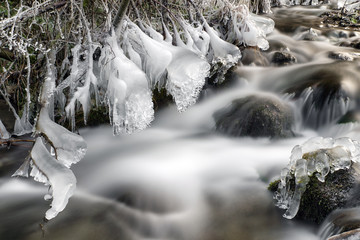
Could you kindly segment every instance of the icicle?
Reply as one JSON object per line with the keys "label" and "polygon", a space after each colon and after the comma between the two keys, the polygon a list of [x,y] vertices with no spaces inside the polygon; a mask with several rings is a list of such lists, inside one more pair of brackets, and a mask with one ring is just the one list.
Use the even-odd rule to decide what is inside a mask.
{"label": "icicle", "polygon": [[123,51],[119,46],[114,35],[108,38],[110,50],[114,54],[109,56],[110,60],[104,67],[103,72],[107,73],[108,82],[107,91],[107,96],[110,112],[111,123],[113,126],[115,135],[122,133],[132,133],[146,128],[152,122],[154,114],[152,96],[148,86],[147,78],[144,72],[133,62],[124,55]]}
{"label": "icicle", "polygon": [[42,138],[38,137],[33,148],[31,152],[32,163],[32,170],[30,174],[37,181],[42,182],[46,185],[50,184],[52,192],[51,191],[52,199],[51,208],[47,211],[45,217],[49,220],[57,216],[58,213],[62,211],[66,206],[70,197],[72,196],[75,190],[76,186],[76,179],[72,171],[63,165],[58,161],[52,157],[44,145]]}
{"label": "icicle", "polygon": [[31,158],[26,158],[26,160],[24,162],[19,168],[12,176],[13,177],[19,176],[22,177],[28,177],[29,175],[30,159]]}
{"label": "icicle", "polygon": [[9,139],[11,136],[6,129],[1,120],[0,121],[0,139]]}
{"label": "icicle", "polygon": [[133,23],[129,23],[129,39],[135,51],[139,53],[142,59],[142,63],[143,70],[148,76],[150,81],[149,85],[153,90],[156,85],[163,81],[166,76],[166,68],[170,63],[172,59],[172,54],[168,51],[166,47],[167,43],[157,41],[151,38],[143,32]]}
{"label": "icicle", "polygon": [[205,19],[206,18],[202,18],[204,22],[204,27],[208,34],[209,34],[211,47],[214,53],[214,56],[213,63],[220,62],[224,65],[228,65],[232,66],[236,64],[241,57],[241,53],[239,49],[234,45],[223,40],[219,37],[217,32],[212,28],[209,26]]}
{"label": "icicle", "polygon": [[23,113],[21,119],[20,118],[16,118],[15,124],[14,127],[14,135],[19,136],[26,134],[31,133],[33,129],[33,127],[27,120],[26,115],[27,117],[26,110],[26,106],[24,106]]}

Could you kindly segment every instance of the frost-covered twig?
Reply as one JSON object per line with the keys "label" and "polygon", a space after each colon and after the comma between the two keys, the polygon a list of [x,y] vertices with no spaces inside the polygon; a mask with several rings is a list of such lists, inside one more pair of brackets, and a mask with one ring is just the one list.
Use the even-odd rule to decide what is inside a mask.
{"label": "frost-covered twig", "polygon": [[4,30],[4,29],[9,27],[14,24],[16,24],[17,21],[21,21],[35,16],[42,13],[50,11],[55,9],[60,8],[67,4],[67,1],[55,2],[55,0],[49,0],[34,6],[36,7],[29,8],[25,10],[20,12],[14,16],[0,21],[0,31]]}

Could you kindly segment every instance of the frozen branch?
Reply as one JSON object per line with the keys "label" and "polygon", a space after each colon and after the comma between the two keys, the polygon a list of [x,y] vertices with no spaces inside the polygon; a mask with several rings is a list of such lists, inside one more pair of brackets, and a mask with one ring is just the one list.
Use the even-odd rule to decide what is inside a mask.
{"label": "frozen branch", "polygon": [[36,16],[36,15],[51,11],[55,9],[61,8],[67,4],[67,1],[56,2],[53,0],[49,0],[42,3],[31,8],[29,8],[21,12],[20,12],[14,16],[1,21],[0,22],[0,30],[3,30],[9,27],[18,21],[20,21]]}

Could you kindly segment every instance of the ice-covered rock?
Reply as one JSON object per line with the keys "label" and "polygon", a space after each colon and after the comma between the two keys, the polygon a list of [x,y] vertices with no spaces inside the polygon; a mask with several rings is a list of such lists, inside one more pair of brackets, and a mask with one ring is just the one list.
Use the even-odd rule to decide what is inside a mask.
{"label": "ice-covered rock", "polygon": [[[281,208],[287,209],[283,216],[286,218],[291,219],[295,217],[299,209],[301,198],[306,189],[306,186],[309,182],[309,177],[316,177],[318,181],[325,182],[327,176],[341,170],[348,170],[353,163],[358,163],[360,159],[360,144],[356,141],[349,138],[341,138],[335,139],[329,138],[317,137],[309,140],[300,146],[296,146],[293,148],[288,166],[282,171],[278,189],[275,193],[274,197],[277,201],[277,205]],[[295,184],[295,190],[290,188],[293,188],[292,184]]]}

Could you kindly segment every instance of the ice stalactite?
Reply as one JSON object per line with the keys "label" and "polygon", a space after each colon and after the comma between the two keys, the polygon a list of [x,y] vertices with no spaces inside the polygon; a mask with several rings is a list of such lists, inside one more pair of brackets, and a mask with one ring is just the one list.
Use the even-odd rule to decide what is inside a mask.
{"label": "ice stalactite", "polygon": [[[120,47],[114,34],[107,39],[107,46],[104,50],[104,57],[99,61],[102,66],[102,81],[107,82],[107,87],[106,96],[109,108],[110,119],[113,126],[115,136],[116,135],[122,133],[132,133],[147,128],[154,118],[154,112],[153,108],[152,95],[148,86],[148,82],[146,74],[140,69],[138,65],[125,56],[124,52]],[[133,49],[128,47],[127,52],[135,51]],[[137,56],[136,52],[132,52],[132,56]]]}
{"label": "ice stalactite", "polygon": [[9,139],[11,136],[4,125],[0,119],[0,139]]}
{"label": "ice stalactite", "polygon": [[[279,184],[274,196],[277,202],[277,206],[286,210],[284,217],[290,219],[295,217],[299,209],[302,194],[304,193],[311,176],[315,176],[319,181],[324,182],[327,175],[341,169],[349,169],[353,162],[360,162],[360,143],[349,138],[341,138],[335,139],[329,138],[317,137],[309,140],[300,146],[298,145],[293,148],[288,166],[282,170]],[[295,182],[295,190],[290,188],[292,182]]]}
{"label": "ice stalactite", "polygon": [[[129,21],[128,35],[131,43],[142,59],[143,70],[147,75],[150,80],[150,86],[153,90],[156,87],[165,87],[168,93],[172,95],[180,112],[184,111],[190,106],[194,104],[202,88],[205,83],[205,79],[209,73],[210,66],[205,59],[197,54],[195,50],[193,51],[189,49],[190,45],[186,45],[178,35],[178,46],[175,46],[166,41],[162,40],[158,38],[154,39],[147,35],[137,26]],[[190,34],[188,36],[190,39]]]}

